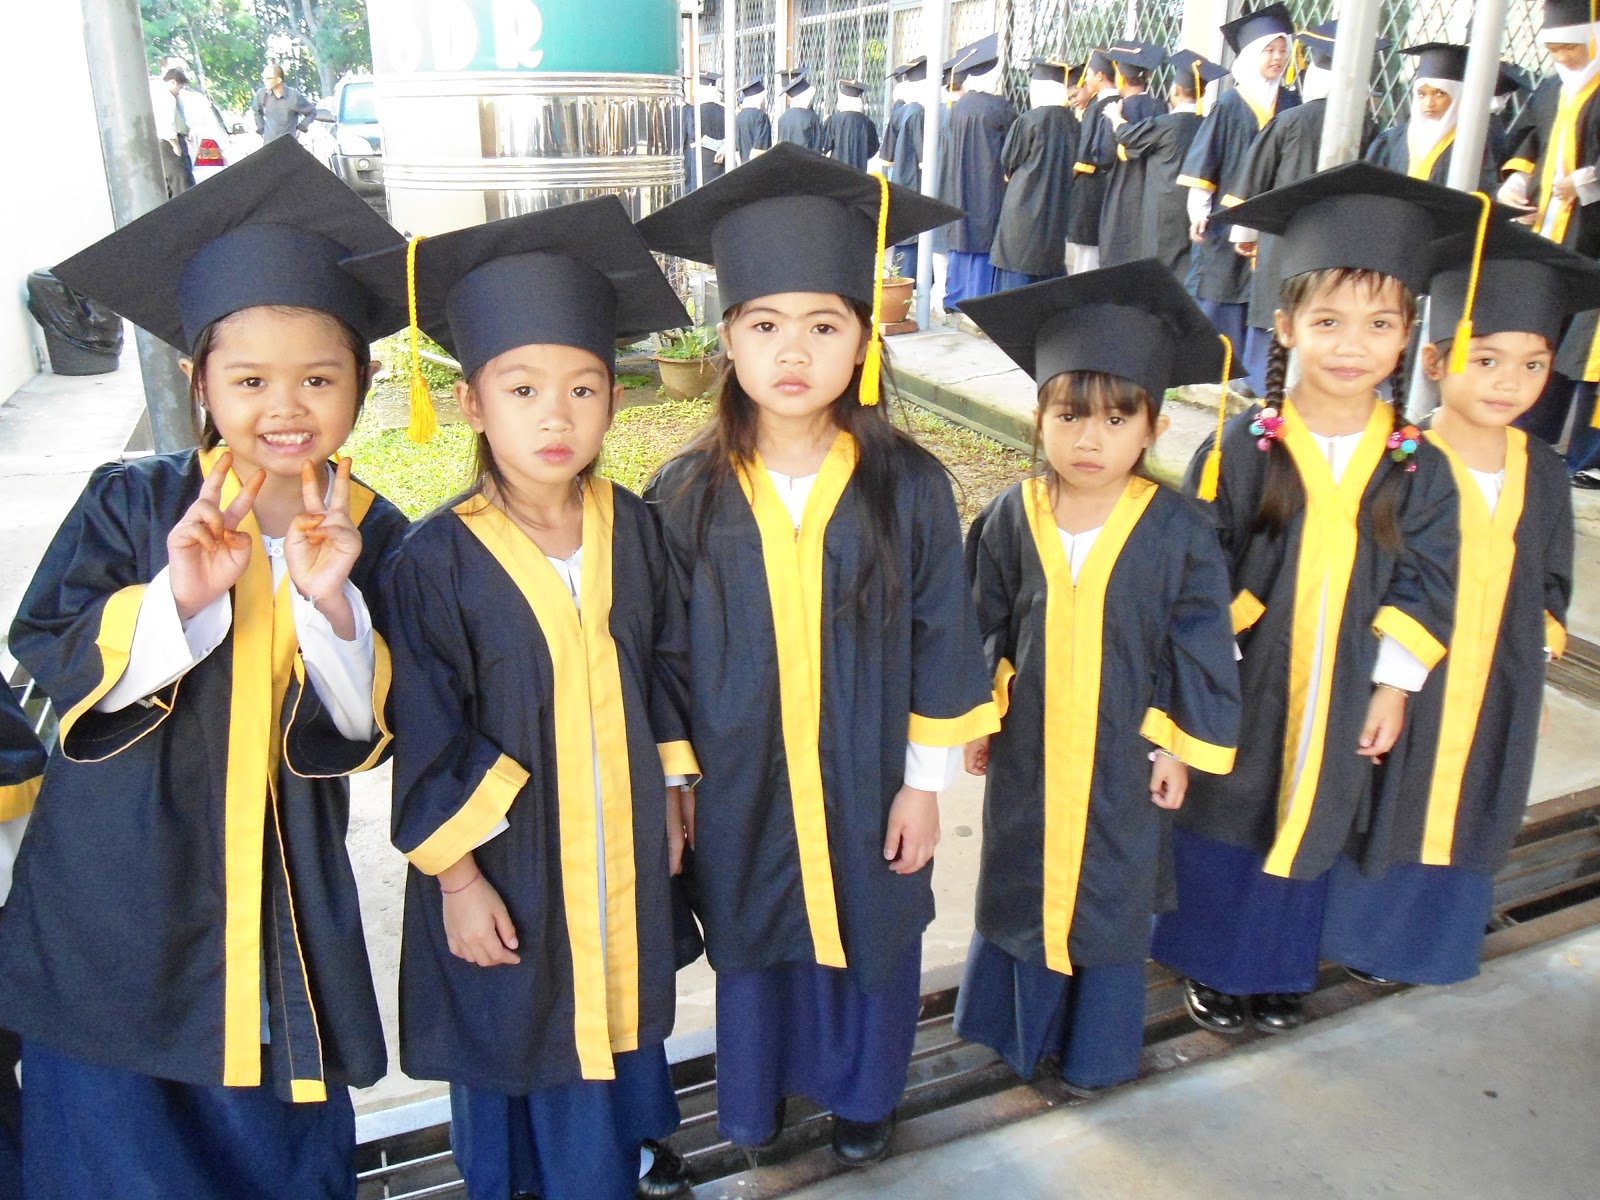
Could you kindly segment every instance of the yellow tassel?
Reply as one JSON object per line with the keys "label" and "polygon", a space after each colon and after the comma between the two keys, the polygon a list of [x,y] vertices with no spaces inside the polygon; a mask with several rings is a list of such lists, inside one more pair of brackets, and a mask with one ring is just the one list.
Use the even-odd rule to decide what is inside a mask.
{"label": "yellow tassel", "polygon": [[1219,486],[1223,436],[1227,414],[1228,381],[1232,373],[1233,348],[1230,339],[1225,335],[1218,334],[1224,349],[1224,363],[1219,394],[1217,424],[1213,444],[1204,463],[1197,495],[1202,501],[1211,502],[1216,499]]}
{"label": "yellow tassel", "polygon": [[1199,60],[1197,59],[1192,65],[1195,86],[1196,104],[1196,116],[1204,116],[1204,90],[1205,86],[1202,75]]}
{"label": "yellow tassel", "polygon": [[415,273],[417,247],[423,237],[419,234],[408,241],[406,260],[407,292],[409,324],[409,341],[412,364],[409,397],[410,416],[407,435],[412,442],[421,443],[429,441],[437,433],[438,424],[432,400],[420,367],[420,332],[418,327]]}
{"label": "yellow tassel", "polygon": [[883,279],[889,206],[889,185],[885,176],[876,176],[880,192],[880,209],[877,222],[874,273],[873,298],[869,339],[863,363],[858,402],[864,406],[874,406],[879,403],[881,388],[880,380],[882,367],[883,348],[880,322],[882,309]]}
{"label": "yellow tassel", "polygon": [[1120,65],[1113,61],[1114,75],[1114,85],[1120,91],[1125,85],[1125,80],[1120,70]]}
{"label": "yellow tassel", "polygon": [[1448,371],[1452,374],[1460,374],[1466,370],[1473,331],[1472,317],[1489,219],[1492,211],[1492,201],[1483,191],[1471,194],[1480,201],[1481,207],[1462,316],[1458,322],[1448,362]]}

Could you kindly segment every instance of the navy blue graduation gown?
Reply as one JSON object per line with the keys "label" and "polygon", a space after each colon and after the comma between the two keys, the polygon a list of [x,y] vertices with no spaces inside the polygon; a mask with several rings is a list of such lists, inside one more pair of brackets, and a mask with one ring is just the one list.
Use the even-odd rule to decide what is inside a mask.
{"label": "navy blue graduation gown", "polygon": [[[724,140],[726,126],[724,106],[720,102],[708,101],[698,105],[698,132],[695,136],[697,146],[699,137],[708,137],[717,141]],[[705,183],[721,176],[726,170],[725,162],[716,161],[717,151],[699,147],[701,183]],[[692,174],[687,182],[693,184]]]}
{"label": "navy blue graduation gown", "polygon": [[1208,519],[1197,503],[1145,479],[1132,480],[1100,532],[1074,584],[1051,509],[1046,479],[1034,478],[1010,487],[986,508],[968,532],[967,557],[979,620],[1004,722],[991,742],[985,793],[983,856],[977,895],[976,931],[1012,957],[1070,974],[1074,968],[1145,962],[1149,951],[1151,914],[1172,907],[1171,814],[1151,803],[1149,750],[1159,745],[1199,771],[1224,773],[1232,767],[1241,711],[1229,613],[1228,566]]}
{"label": "navy blue graduation gown", "polygon": [[[1100,266],[1105,266],[1142,257],[1138,252],[1145,230],[1145,161],[1128,153],[1109,121],[1102,116],[1095,134],[1093,153],[1098,173],[1105,173],[1107,179],[1101,213],[1099,243],[1101,250]],[[1147,93],[1138,93],[1123,99],[1121,108],[1128,123],[1137,124],[1165,115],[1166,105]]]}
{"label": "navy blue graduation gown", "polygon": [[46,752],[11,688],[0,688],[0,821],[11,820],[31,812],[37,794],[46,759]]}
{"label": "navy blue graduation gown", "polygon": [[[1247,154],[1264,127],[1273,117],[1299,105],[1298,93],[1282,88],[1277,91],[1274,111],[1258,114],[1237,90],[1226,91],[1204,118],[1176,179],[1181,187],[1199,187],[1213,195],[1219,206],[1227,204],[1227,197],[1237,196]],[[1230,237],[1231,228],[1209,222],[1196,256],[1196,296],[1215,303],[1241,304],[1249,300],[1250,262],[1236,252]]]}
{"label": "navy blue graduation gown", "polygon": [[[682,649],[681,605],[671,604],[666,566],[653,517],[637,497],[601,478],[586,483],[579,607],[543,554],[502,511],[477,494],[417,525],[385,573],[383,595],[393,632],[396,669],[393,840],[409,860],[401,974],[401,1063],[407,1074],[515,1095],[583,1079],[612,1079],[612,1055],[663,1042],[673,1024],[674,970],[666,841],[665,774],[695,770],[681,715],[684,696],[666,662]],[[475,847],[477,866],[504,900],[518,935],[520,964],[483,969],[452,955],[446,943],[437,874]],[[603,837],[606,903],[600,906],[597,845]],[[510,827],[477,846],[504,819]]]}
{"label": "navy blue graduation gown", "polygon": [[735,122],[735,134],[736,148],[740,163],[749,162],[754,150],[768,150],[772,144],[772,129],[770,119],[762,109],[744,107],[739,110]]}
{"label": "navy blue graduation gown", "polygon": [[[1452,625],[1458,540],[1456,490],[1443,455],[1424,442],[1415,455],[1417,470],[1408,476],[1384,448],[1393,421],[1387,404],[1377,403],[1360,445],[1336,488],[1324,457],[1288,401],[1283,436],[1309,498],[1279,535],[1254,531],[1269,459],[1248,429],[1258,408],[1230,419],[1225,429],[1217,500],[1209,508],[1231,567],[1233,625],[1243,657],[1239,664],[1243,692],[1253,703],[1231,775],[1195,775],[1178,823],[1196,834],[1262,853],[1268,875],[1314,880],[1328,870],[1354,833],[1365,832],[1371,816],[1373,767],[1355,751],[1368,706],[1380,632],[1394,637],[1431,668],[1443,656]],[[1385,552],[1371,530],[1374,498],[1386,479],[1399,471],[1404,494],[1397,513],[1404,548],[1398,556]],[[1296,753],[1306,703],[1313,703],[1314,731],[1303,771],[1295,778]],[[1311,671],[1324,577],[1330,614],[1318,672]],[[1184,489],[1194,492],[1214,438],[1205,440],[1191,463]]]}
{"label": "navy blue graduation gown", "polygon": [[1008,99],[977,91],[963,94],[951,108],[946,126],[940,133],[939,198],[966,211],[963,218],[935,232],[935,248],[944,251],[987,255],[994,241],[1006,188],[1003,152],[1008,133],[1017,117]]}
{"label": "navy blue graduation gown", "polygon": [[1074,162],[1075,180],[1069,199],[1067,234],[1068,241],[1075,245],[1098,246],[1100,225],[1108,176],[1094,160],[1098,133],[1104,108],[1120,97],[1115,90],[1106,90],[1089,102],[1081,118]]}
{"label": "navy blue graduation gown", "polygon": [[823,146],[823,123],[814,111],[808,108],[797,108],[791,107],[780,116],[777,127],[777,140],[801,145],[807,149],[820,152]]}
{"label": "navy blue graduation gown", "polygon": [[1166,113],[1124,125],[1115,133],[1119,147],[1130,166],[1136,163],[1141,167],[1141,190],[1136,202],[1139,219],[1137,239],[1131,244],[1101,242],[1101,266],[1109,266],[1154,256],[1167,265],[1181,282],[1187,276],[1191,255],[1186,206],[1186,190],[1175,184],[1178,171],[1203,118],[1192,112]]}
{"label": "navy blue graduation gown", "polygon": [[[381,727],[371,740],[346,740],[306,678],[293,638],[286,578],[274,599],[268,559],[258,545],[233,596],[233,622],[222,645],[161,693],[112,714],[93,710],[124,669],[145,584],[167,564],[166,537],[195,499],[218,450],[164,455],[98,469],[46,552],[12,625],[10,647],[54,702],[61,719],[60,747],[47,766],[0,931],[0,1011],[17,1032],[81,1061],[190,1084],[252,1087],[262,1083],[262,994],[267,995],[273,1082],[283,1100],[321,1101],[331,1084],[370,1085],[385,1072],[385,1051],[351,866],[345,848],[349,802],[345,776],[378,764],[390,740],[381,722],[391,672],[380,619],[375,633],[374,705]],[[390,503],[357,484],[351,498],[364,546],[349,579],[372,598],[377,565],[401,538],[406,520]],[[239,489],[230,474],[223,504]],[[257,536],[253,516],[240,529]]]}
{"label": "navy blue graduation gown", "polygon": [[1473,479],[1449,447],[1430,435],[1448,461],[1458,499],[1459,547],[1454,623],[1448,655],[1410,702],[1401,739],[1384,764],[1372,828],[1358,854],[1364,869],[1375,874],[1398,862],[1464,868],[1488,874],[1504,865],[1526,809],[1543,709],[1546,648],[1559,655],[1564,649],[1566,613],[1572,590],[1574,534],[1570,485],[1561,456],[1545,444],[1509,428],[1504,485],[1492,518]]}
{"label": "navy blue graduation gown", "polygon": [[688,600],[691,737],[704,776],[698,789],[696,873],[708,955],[719,975],[732,976],[785,963],[814,963],[848,970],[853,984],[870,993],[887,982],[933,916],[931,865],[910,876],[893,873],[882,854],[890,805],[904,782],[906,742],[956,747],[998,726],[963,568],[959,524],[948,477],[934,458],[907,440],[895,445],[892,484],[896,552],[892,562],[875,562],[853,439],[840,432],[813,485],[799,537],[759,459],[710,489],[703,452],[674,459],[653,480],[646,495],[660,512],[672,567]]}
{"label": "navy blue graduation gown", "polygon": [[[1401,123],[1379,134],[1365,150],[1363,157],[1368,161],[1397,173],[1411,175],[1441,185],[1447,182],[1454,150],[1455,132],[1451,131],[1437,143],[1421,163],[1415,164],[1414,174],[1407,143],[1408,123]],[[1497,186],[1494,144],[1486,138],[1483,163],[1478,182],[1478,188],[1492,195]]]}
{"label": "navy blue graduation gown", "polygon": [[904,102],[897,105],[886,127],[880,155],[888,170],[890,182],[921,192],[924,121],[924,106],[917,102]]}
{"label": "navy blue graduation gown", "polygon": [[1002,149],[1002,166],[1008,181],[989,257],[996,268],[1028,275],[1045,276],[1062,274],[1065,266],[1066,225],[1078,127],[1077,115],[1067,106],[1053,105],[1029,110],[1011,126]]}
{"label": "navy blue graduation gown", "polygon": [[828,156],[860,170],[866,171],[870,159],[878,152],[879,144],[877,130],[871,119],[861,112],[834,112],[824,124],[823,149]]}

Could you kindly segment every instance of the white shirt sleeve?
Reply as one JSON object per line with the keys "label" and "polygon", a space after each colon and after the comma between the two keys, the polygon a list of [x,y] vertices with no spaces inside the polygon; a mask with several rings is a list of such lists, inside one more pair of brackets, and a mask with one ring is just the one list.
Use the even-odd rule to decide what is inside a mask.
{"label": "white shirt sleeve", "polygon": [[949,786],[962,760],[962,747],[935,747],[908,741],[905,759],[904,786],[939,793]]}
{"label": "white shirt sleeve", "polygon": [[1577,193],[1579,204],[1587,206],[1600,200],[1600,181],[1597,181],[1597,172],[1594,166],[1580,167],[1571,174]]}
{"label": "white shirt sleeve", "polygon": [[342,736],[355,741],[368,741],[375,733],[372,693],[375,665],[370,614],[360,590],[346,579],[343,593],[351,606],[355,622],[355,636],[350,642],[340,638],[314,604],[290,585],[291,607],[306,673]]}
{"label": "white shirt sleeve", "polygon": [[231,598],[226,592],[186,622],[179,618],[167,568],[163,568],[146,587],[137,618],[127,666],[118,681],[94,706],[97,712],[114,713],[141,701],[175,682],[222,644],[231,626]]}
{"label": "white shirt sleeve", "polygon": [[1230,226],[1229,237],[1230,241],[1235,244],[1259,242],[1259,234],[1257,230],[1238,225]]}
{"label": "white shirt sleeve", "polygon": [[1385,635],[1380,638],[1379,651],[1372,675],[1372,683],[1384,684],[1411,692],[1419,691],[1425,684],[1429,675],[1429,668],[1401,643],[1392,637]]}
{"label": "white shirt sleeve", "polygon": [[1202,188],[1190,187],[1186,204],[1188,217],[1191,225],[1210,216],[1214,198],[1213,193],[1209,192]]}

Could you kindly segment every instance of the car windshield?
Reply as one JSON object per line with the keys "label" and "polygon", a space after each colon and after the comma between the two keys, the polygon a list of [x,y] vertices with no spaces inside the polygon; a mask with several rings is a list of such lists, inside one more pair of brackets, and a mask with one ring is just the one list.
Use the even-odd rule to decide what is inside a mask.
{"label": "car windshield", "polygon": [[376,123],[378,119],[375,109],[374,86],[370,83],[348,84],[341,90],[339,119],[341,123]]}

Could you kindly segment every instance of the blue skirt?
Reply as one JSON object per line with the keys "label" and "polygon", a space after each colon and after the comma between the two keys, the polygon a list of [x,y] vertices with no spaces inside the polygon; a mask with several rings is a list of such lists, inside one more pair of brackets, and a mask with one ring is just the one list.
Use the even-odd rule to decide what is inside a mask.
{"label": "blue skirt", "polygon": [[870,1124],[890,1115],[904,1090],[920,1011],[920,939],[912,943],[894,974],[877,992],[864,993],[849,972],[808,963],[791,963],[731,976],[717,976],[716,995],[717,1085],[719,1127],[723,1136],[740,1145],[758,1145],[769,1136],[776,1104],[785,1097],[797,1094],[850,1121]]}
{"label": "blue skirt", "polygon": [[1058,1055],[1064,1080],[1086,1087],[1111,1086],[1138,1076],[1145,1014],[1145,971],[1143,963],[1079,967],[1068,977],[1039,964],[1018,960],[975,932],[971,944],[955,1012],[955,1032],[964,1039],[994,1048],[1019,1075],[1029,1080],[1042,1057]]}
{"label": "blue skirt", "polygon": [[1040,275],[1032,275],[999,268],[996,268],[994,290],[998,292],[1010,290],[1061,277],[1065,275],[1064,271]]}
{"label": "blue skirt", "polygon": [[347,1088],[330,1085],[326,1102],[293,1104],[278,1099],[270,1085],[248,1088],[185,1084],[80,1062],[32,1041],[22,1047],[26,1086],[22,1089],[24,1176],[27,1200],[83,1200],[92,1196],[129,1200],[353,1200],[356,1194],[354,1113]]}
{"label": "blue skirt", "polygon": [[1330,873],[1321,949],[1324,958],[1388,980],[1418,984],[1454,984],[1477,975],[1480,951],[1493,908],[1493,878],[1490,874],[1452,867],[1397,863],[1376,880],[1366,876],[1349,860],[1341,857]]}
{"label": "blue skirt", "polygon": [[1307,881],[1280,878],[1263,873],[1264,855],[1178,829],[1173,832],[1178,907],[1157,919],[1151,957],[1171,969],[1216,990],[1234,995],[1311,992],[1316,985],[1327,876]]}
{"label": "blue skirt", "polygon": [[666,1138],[679,1124],[679,1110],[662,1044],[614,1056],[615,1080],[577,1081],[515,1096],[451,1085],[451,1145],[471,1200],[504,1200],[516,1193],[532,1193],[546,1200],[627,1200],[634,1195],[639,1175],[641,1142]]}
{"label": "blue skirt", "polygon": [[996,272],[987,253],[952,252],[948,256],[949,260],[946,274],[943,306],[948,309],[956,307],[961,301],[985,296],[997,290],[995,280]]}
{"label": "blue skirt", "polygon": [[1245,340],[1242,363],[1249,385],[1257,397],[1265,397],[1266,387],[1265,380],[1268,356],[1274,334],[1272,330],[1248,326],[1245,331]]}

